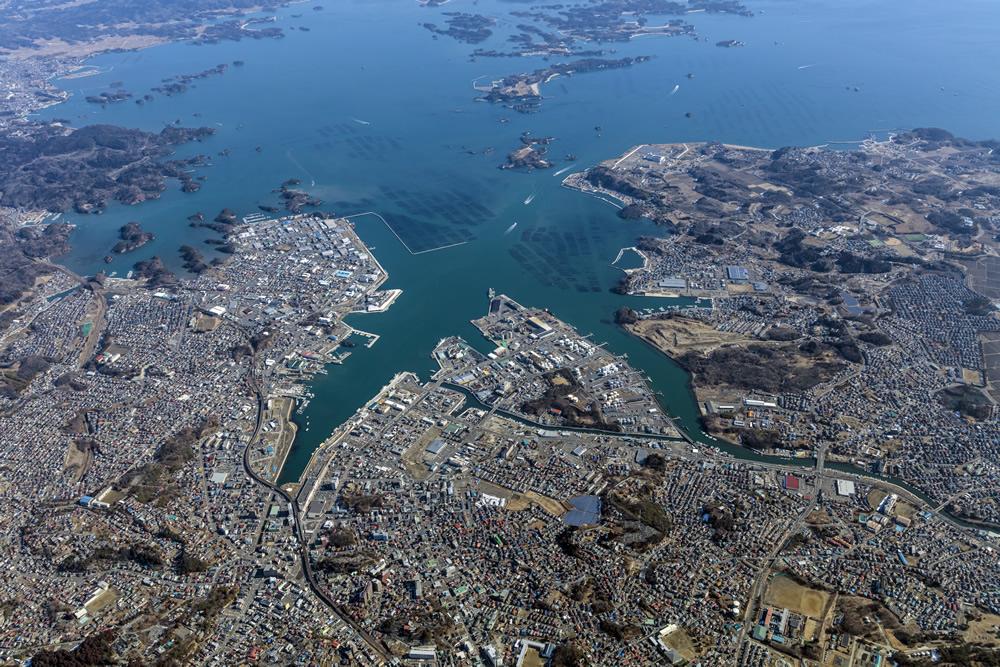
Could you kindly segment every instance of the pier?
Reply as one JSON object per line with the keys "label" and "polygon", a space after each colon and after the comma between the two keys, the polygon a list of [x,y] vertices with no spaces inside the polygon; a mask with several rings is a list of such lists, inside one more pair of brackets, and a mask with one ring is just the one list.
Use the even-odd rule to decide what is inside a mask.
{"label": "pier", "polygon": [[355,334],[365,337],[369,339],[365,346],[367,348],[371,348],[377,342],[380,337],[379,335],[356,329],[345,323],[343,325],[349,329],[347,336]]}
{"label": "pier", "polygon": [[[637,247],[632,246],[620,249],[618,254],[615,259],[611,262],[609,266],[621,270],[627,274],[629,274],[634,271],[644,270],[650,267],[651,262],[649,256]],[[641,267],[636,267],[631,269],[627,269],[616,266],[616,265],[622,258],[626,251],[633,251],[642,258],[643,263]]]}

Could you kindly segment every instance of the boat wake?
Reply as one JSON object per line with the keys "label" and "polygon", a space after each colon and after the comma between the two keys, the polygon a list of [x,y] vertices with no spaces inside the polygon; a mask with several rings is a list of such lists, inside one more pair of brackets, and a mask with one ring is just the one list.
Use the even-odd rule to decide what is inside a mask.
{"label": "boat wake", "polygon": [[527,205],[531,203],[537,194],[533,193],[527,197],[524,201],[524,204]]}
{"label": "boat wake", "polygon": [[370,122],[362,120],[356,118],[352,118],[353,121],[364,125],[370,125]]}
{"label": "boat wake", "polygon": [[676,85],[675,86],[668,96],[671,96],[675,94],[679,89],[679,85],[680,84]]}
{"label": "boat wake", "polygon": [[311,186],[314,187],[316,183],[315,179],[311,173],[307,170],[293,157],[290,148],[286,153],[286,157],[301,171],[310,178],[311,182]]}
{"label": "boat wake", "polygon": [[796,69],[802,70],[803,69],[814,67],[818,65],[816,64],[808,64],[806,65],[800,66]]}
{"label": "boat wake", "polygon": [[568,171],[573,168],[572,166],[568,166],[554,173],[553,176],[557,176],[562,174]]}
{"label": "boat wake", "polygon": [[506,236],[510,234],[518,224],[517,222],[514,222],[511,226],[507,228],[508,229],[504,232],[504,236]]}

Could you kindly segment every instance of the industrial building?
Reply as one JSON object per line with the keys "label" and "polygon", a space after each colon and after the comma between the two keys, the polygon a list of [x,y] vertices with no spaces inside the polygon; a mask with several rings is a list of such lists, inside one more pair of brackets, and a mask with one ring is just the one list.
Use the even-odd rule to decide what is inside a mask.
{"label": "industrial building", "polygon": [[838,479],[836,482],[836,490],[838,495],[843,496],[850,496],[854,495],[856,491],[854,481],[842,480]]}
{"label": "industrial building", "polygon": [[730,265],[726,267],[728,279],[732,281],[749,281],[749,275],[748,271],[745,267],[734,265]]}

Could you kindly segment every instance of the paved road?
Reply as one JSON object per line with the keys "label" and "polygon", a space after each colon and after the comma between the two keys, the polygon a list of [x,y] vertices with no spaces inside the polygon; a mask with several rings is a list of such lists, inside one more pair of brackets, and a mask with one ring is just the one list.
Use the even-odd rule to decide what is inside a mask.
{"label": "paved road", "polygon": [[259,371],[256,352],[253,359],[253,370],[248,379],[248,383],[256,395],[258,404],[257,417],[254,432],[244,449],[242,460],[245,471],[255,482],[271,491],[285,500],[291,508],[294,527],[299,547],[303,573],[309,586],[319,599],[356,632],[359,637],[386,663],[391,659],[385,643],[376,639],[347,614],[339,604],[335,602],[317,582],[311,567],[308,542],[304,538],[297,505],[289,494],[279,487],[260,477],[252,468],[249,461],[249,453],[259,438],[262,426],[266,403],[266,398],[262,390],[262,380],[257,375]]}
{"label": "paved road", "polygon": [[[787,539],[798,532],[809,515],[813,510],[814,504],[810,501],[781,538],[777,539],[773,547],[757,572],[749,595],[743,623],[737,642],[737,654],[740,654],[747,639],[748,631],[755,625],[754,621],[758,615],[758,609],[763,607],[767,578],[782,547],[786,543]],[[812,495],[817,495],[822,486],[822,474],[817,476],[815,489]]]}

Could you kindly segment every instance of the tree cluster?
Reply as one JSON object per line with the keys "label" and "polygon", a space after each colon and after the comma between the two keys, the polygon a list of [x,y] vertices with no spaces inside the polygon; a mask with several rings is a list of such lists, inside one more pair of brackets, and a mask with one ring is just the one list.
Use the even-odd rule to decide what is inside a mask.
{"label": "tree cluster", "polygon": [[109,630],[86,638],[72,652],[62,649],[55,651],[44,650],[34,655],[30,663],[35,667],[92,667],[115,664],[112,644],[115,638],[114,632]]}
{"label": "tree cluster", "polygon": [[185,168],[203,161],[204,157],[166,161],[156,160],[169,154],[168,146],[214,134],[215,130],[207,127],[192,129],[169,126],[158,134],[108,125],[92,125],[68,132],[64,127],[38,126],[32,135],[8,133],[0,136],[0,196],[0,205],[64,213],[72,208],[83,213],[103,209],[113,200],[130,204],[160,196],[166,178],[181,178]]}

